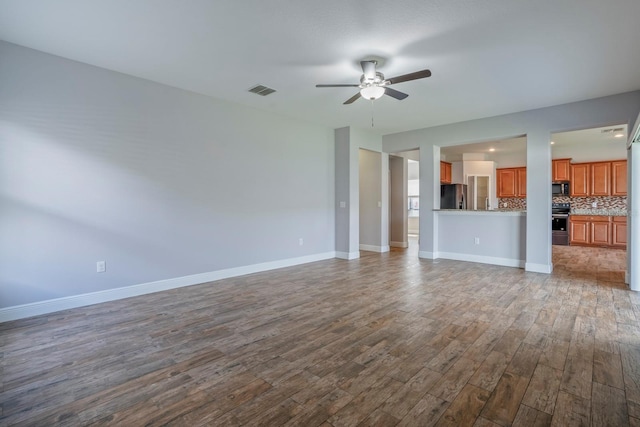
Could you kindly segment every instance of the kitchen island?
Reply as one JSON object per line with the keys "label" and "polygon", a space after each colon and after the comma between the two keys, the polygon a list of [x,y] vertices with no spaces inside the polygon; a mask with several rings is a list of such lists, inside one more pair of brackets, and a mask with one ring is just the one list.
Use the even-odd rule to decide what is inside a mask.
{"label": "kitchen island", "polygon": [[435,209],[435,224],[438,246],[433,258],[439,258],[524,268],[526,257],[526,210],[471,210]]}

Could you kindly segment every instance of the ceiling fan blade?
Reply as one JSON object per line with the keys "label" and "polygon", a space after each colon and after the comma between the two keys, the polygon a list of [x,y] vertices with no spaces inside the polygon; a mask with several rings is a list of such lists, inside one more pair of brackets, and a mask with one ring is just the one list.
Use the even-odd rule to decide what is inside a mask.
{"label": "ceiling fan blade", "polygon": [[402,100],[408,97],[408,94],[398,91],[389,87],[385,87],[385,94],[390,96],[398,100]]}
{"label": "ceiling fan blade", "polygon": [[359,85],[357,84],[318,84],[315,86],[319,88],[322,87],[359,87]]}
{"label": "ceiling fan blade", "polygon": [[362,61],[360,62],[365,78],[368,79],[373,80],[376,76],[376,61]]}
{"label": "ceiling fan blade", "polygon": [[343,103],[345,105],[353,103],[355,101],[361,97],[360,92],[358,92],[353,96]]}
{"label": "ceiling fan blade", "polygon": [[426,78],[431,76],[431,71],[428,69],[423,70],[387,79],[388,84],[394,84],[414,80],[419,79]]}

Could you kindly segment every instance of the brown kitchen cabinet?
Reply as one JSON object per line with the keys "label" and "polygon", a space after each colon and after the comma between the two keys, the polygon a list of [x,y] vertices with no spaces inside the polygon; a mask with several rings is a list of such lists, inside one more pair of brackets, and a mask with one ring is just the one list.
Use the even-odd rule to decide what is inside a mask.
{"label": "brown kitchen cabinet", "polygon": [[[621,246],[613,243],[615,228],[612,217],[606,216],[572,215],[570,218],[570,245],[582,245],[608,247],[613,246]],[[626,228],[626,217],[624,225]],[[620,233],[621,229],[616,231]],[[624,232],[626,237],[626,229]]]}
{"label": "brown kitchen cabinet", "polygon": [[621,161],[581,163],[571,164],[570,168],[571,172],[571,180],[570,192],[572,197],[605,196],[623,196],[627,195],[627,164],[626,160],[619,160]]}
{"label": "brown kitchen cabinet", "polygon": [[496,169],[497,195],[500,198],[513,198],[517,197],[522,198],[526,197],[526,167],[521,167],[517,168],[500,168]]}
{"label": "brown kitchen cabinet", "polygon": [[611,196],[627,196],[627,160],[622,160],[620,161],[615,161],[611,162]]}
{"label": "brown kitchen cabinet", "polygon": [[571,164],[570,169],[570,193],[571,197],[584,197],[589,196],[590,186],[590,163],[580,163],[578,164]]}
{"label": "brown kitchen cabinet", "polygon": [[590,196],[607,196],[611,195],[611,162],[599,162],[590,164]]}
{"label": "brown kitchen cabinet", "polygon": [[626,247],[627,243],[627,217],[621,216],[623,217],[613,217],[612,224],[612,239],[611,244],[615,247]]}
{"label": "brown kitchen cabinet", "polygon": [[576,220],[573,216],[570,220],[570,245],[587,245],[590,243],[589,238],[590,232],[589,228],[590,226],[588,221]]}
{"label": "brown kitchen cabinet", "polygon": [[452,183],[452,164],[448,162],[441,161],[440,164],[440,179],[441,183],[449,184]]}
{"label": "brown kitchen cabinet", "polygon": [[525,198],[526,196],[526,167],[516,168],[516,197]]}
{"label": "brown kitchen cabinet", "polygon": [[572,159],[557,159],[552,161],[552,181],[571,181],[570,160]]}

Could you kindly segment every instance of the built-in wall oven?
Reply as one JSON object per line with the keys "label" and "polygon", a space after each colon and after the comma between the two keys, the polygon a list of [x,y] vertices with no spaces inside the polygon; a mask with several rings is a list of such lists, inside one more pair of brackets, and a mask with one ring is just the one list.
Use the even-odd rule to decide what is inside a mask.
{"label": "built-in wall oven", "polygon": [[570,203],[552,203],[552,210],[551,220],[552,224],[552,245],[569,245],[569,217],[571,209]]}

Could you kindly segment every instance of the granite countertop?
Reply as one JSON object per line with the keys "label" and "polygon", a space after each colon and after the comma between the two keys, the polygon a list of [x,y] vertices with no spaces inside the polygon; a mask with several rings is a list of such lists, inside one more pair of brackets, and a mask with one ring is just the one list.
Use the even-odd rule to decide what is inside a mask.
{"label": "granite countertop", "polygon": [[455,209],[433,209],[434,211],[447,212],[473,213],[526,213],[526,210],[522,209],[501,209],[479,210]]}
{"label": "granite countertop", "polygon": [[627,209],[599,209],[571,209],[571,215],[582,215],[603,216],[627,216]]}

